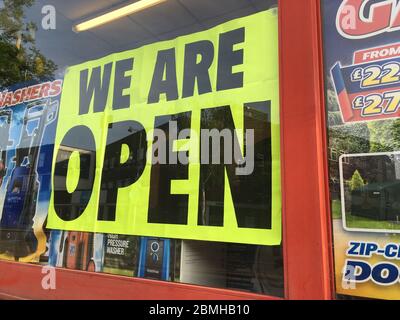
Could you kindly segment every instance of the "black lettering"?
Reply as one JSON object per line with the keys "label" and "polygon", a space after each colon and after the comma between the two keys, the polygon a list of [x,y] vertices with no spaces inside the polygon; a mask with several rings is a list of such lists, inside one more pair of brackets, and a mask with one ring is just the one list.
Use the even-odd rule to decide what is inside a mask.
{"label": "black lettering", "polygon": [[[57,154],[55,169],[55,173],[53,178],[54,198],[54,205],[55,211],[59,218],[65,221],[71,221],[80,217],[85,210],[90,200],[92,192],[95,177],[96,149],[95,139],[91,130],[85,126],[76,126],[69,130],[63,139]],[[71,193],[68,192],[66,182],[67,182],[68,168],[71,155],[74,151],[79,152],[80,162],[80,172],[78,184],[75,190]]]}
{"label": "black lettering", "polygon": [[[109,124],[107,139],[107,144],[105,152],[101,183],[101,188],[98,215],[98,221],[115,221],[116,217],[116,206],[118,189],[129,186],[136,182],[140,177],[145,169],[147,148],[146,132],[142,125],[135,121],[123,121],[118,123]],[[124,146],[129,149],[126,159],[121,163],[122,150]],[[129,200],[124,204],[129,206]]]}
{"label": "black lettering", "polygon": [[130,95],[123,95],[124,89],[130,88],[131,84],[131,77],[125,75],[127,71],[131,71],[133,68],[133,61],[132,57],[131,59],[122,60],[116,62],[115,71],[114,91],[113,98],[113,110],[124,109],[130,107]]}
{"label": "black lettering", "polygon": [[[209,149],[209,164],[201,163],[200,175],[199,198],[198,225],[217,226],[223,226],[224,212],[225,170],[229,181],[231,193],[236,215],[238,226],[244,228],[271,229],[271,213],[272,195],[271,191],[272,175],[270,108],[270,101],[265,102],[251,103],[244,105],[244,122],[245,130],[254,129],[254,142],[255,162],[253,172],[249,175],[237,175],[235,169],[239,167],[233,160],[231,164],[226,164],[225,157],[225,144],[230,142],[232,146],[239,144],[236,133],[231,135],[232,140],[220,138],[220,157],[219,164],[212,164],[212,148]],[[235,128],[230,107],[221,107],[202,110],[201,129],[216,129],[220,132],[224,129],[229,129],[234,133]],[[202,154],[208,150],[200,150]],[[244,147],[245,153],[247,148],[245,143]]]}
{"label": "black lettering", "polygon": [[[208,41],[201,41],[192,43],[186,45],[185,52],[184,70],[183,89],[183,98],[194,96],[194,90],[196,81],[197,79],[198,93],[201,95],[212,91],[209,73],[209,69],[213,63],[214,55],[214,47],[212,42]],[[199,54],[201,56],[201,60],[197,62]]]}
{"label": "black lettering", "polygon": [[101,66],[92,69],[91,75],[89,81],[89,70],[87,69],[81,71],[80,76],[80,92],[79,111],[79,115],[88,114],[90,105],[94,95],[94,112],[103,112],[105,108],[107,101],[110,83],[111,74],[112,68],[112,62],[104,66],[103,76],[101,78]]}
{"label": "black lettering", "polygon": [[165,93],[167,101],[175,100],[179,98],[177,82],[176,66],[175,49],[173,48],[171,49],[163,50],[158,52],[156,65],[154,72],[151,86],[148,99],[148,103],[158,103],[160,100],[160,95]]}
{"label": "black lettering", "polygon": [[219,44],[219,49],[217,85],[217,90],[219,91],[243,87],[243,79],[244,77],[243,72],[233,73],[232,72],[233,67],[239,65],[243,64],[244,60],[244,53],[243,49],[235,51],[233,49],[234,45],[245,42],[245,28],[241,28],[235,30],[224,33],[220,35]]}
{"label": "black lettering", "polygon": [[[173,224],[187,224],[188,214],[188,202],[189,196],[186,194],[171,194],[171,180],[188,180],[188,165],[182,164],[178,161],[171,161],[173,157],[176,160],[180,152],[173,152],[173,146],[174,140],[168,140],[170,134],[169,130],[170,126],[170,121],[175,121],[177,125],[177,136],[183,130],[190,128],[191,122],[191,112],[168,116],[155,117],[155,128],[161,129],[165,134],[168,141],[169,151],[167,154],[166,163],[153,164],[151,172],[148,223]],[[155,153],[153,149],[153,155]]]}

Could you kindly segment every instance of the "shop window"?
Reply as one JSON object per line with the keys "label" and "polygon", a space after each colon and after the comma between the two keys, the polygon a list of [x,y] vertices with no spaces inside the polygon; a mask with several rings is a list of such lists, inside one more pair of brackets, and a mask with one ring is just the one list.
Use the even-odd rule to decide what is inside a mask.
{"label": "shop window", "polygon": [[400,145],[399,134],[400,59],[398,22],[399,14],[399,4],[382,1],[364,1],[322,0],[322,10],[324,37],[325,79],[327,122],[329,141],[328,150],[337,150],[338,162],[329,160],[329,165],[335,270],[334,275],[338,297],[346,299],[361,298],[399,299],[399,225],[400,210],[399,201],[399,157]]}
{"label": "shop window", "polygon": [[[0,226],[0,259],[38,262],[65,268],[232,289],[283,297],[284,291],[280,180],[278,48],[278,0],[173,0],[153,1],[151,6],[141,6],[151,1],[48,0],[44,9],[42,1],[19,1],[5,0],[0,8],[0,197],[2,211]],[[119,18],[107,20],[108,12],[123,12]],[[20,193],[23,182],[28,193]]]}

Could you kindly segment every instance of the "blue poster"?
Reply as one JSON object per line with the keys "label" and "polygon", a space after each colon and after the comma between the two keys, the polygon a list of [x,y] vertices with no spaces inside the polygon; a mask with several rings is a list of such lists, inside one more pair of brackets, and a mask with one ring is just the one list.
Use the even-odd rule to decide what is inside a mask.
{"label": "blue poster", "polygon": [[60,94],[62,89],[62,80],[37,84],[21,85],[10,88],[6,91],[0,93],[0,259],[28,262],[39,262],[41,257],[47,250],[47,238],[43,229],[47,215],[51,191],[51,170]]}

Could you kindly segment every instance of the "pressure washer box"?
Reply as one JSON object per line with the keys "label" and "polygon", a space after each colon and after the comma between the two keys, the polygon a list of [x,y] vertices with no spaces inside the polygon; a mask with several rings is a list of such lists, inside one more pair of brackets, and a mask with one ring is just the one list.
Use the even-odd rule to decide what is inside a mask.
{"label": "pressure washer box", "polygon": [[167,239],[141,237],[140,256],[139,260],[138,273],[138,277],[139,277],[157,280],[163,280],[168,281],[170,278],[170,269],[171,247],[171,240]]}
{"label": "pressure washer box", "polygon": [[104,237],[104,264],[103,271],[106,273],[130,276],[136,276],[138,271],[138,265],[140,249],[140,237],[135,236],[112,234],[106,234]]}

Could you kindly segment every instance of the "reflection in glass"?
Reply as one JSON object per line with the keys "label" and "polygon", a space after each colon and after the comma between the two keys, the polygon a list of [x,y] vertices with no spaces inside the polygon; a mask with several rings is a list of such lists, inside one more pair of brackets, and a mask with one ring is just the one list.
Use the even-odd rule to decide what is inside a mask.
{"label": "reflection in glass", "polygon": [[346,223],[349,228],[382,229],[400,229],[400,156],[398,153],[376,154],[371,153],[363,156],[346,155],[341,164],[342,168],[342,182]]}
{"label": "reflection in glass", "polygon": [[36,38],[35,34],[38,28],[36,22],[27,22],[26,14],[27,10],[36,4],[34,0],[22,0],[18,1],[12,0],[3,0],[3,4],[0,8],[0,91],[5,87],[28,81],[47,81],[54,78],[54,74],[57,68],[56,64],[51,60],[44,56],[36,44]]}
{"label": "reflection in glass", "polygon": [[[72,26],[84,19],[92,17],[125,3],[121,0],[47,0],[46,4],[54,6],[57,12],[56,30],[45,30],[41,27],[43,2],[31,0],[4,0],[0,10],[0,89],[23,82],[62,78],[67,67],[113,53],[136,48],[151,43],[205,30],[224,22],[277,6],[277,0],[169,0],[148,10],[142,11],[96,28],[89,32],[73,33]],[[116,235],[104,235],[52,230],[48,242],[50,264],[59,267],[109,273],[241,290],[279,296],[283,296],[283,269],[282,246],[270,247],[210,242],[178,240]],[[87,130],[80,128],[62,142],[57,154],[53,185],[58,214],[67,220],[75,219],[82,213],[91,196],[96,166],[96,145]],[[243,223],[255,227],[269,223],[260,220],[261,212],[270,211],[271,160],[267,151],[270,147],[270,120],[268,110],[252,109],[244,112],[250,128],[259,129],[255,137],[255,176],[240,178],[231,175],[230,184],[234,195],[236,209],[242,211]],[[147,146],[144,132],[138,128],[116,126],[109,128],[108,153],[104,160],[99,211],[103,219],[112,219],[115,212],[115,189],[131,184],[140,174],[144,167]],[[151,174],[150,218],[163,222],[174,216],[180,223],[185,223],[188,202],[184,197],[168,198],[171,179],[187,179],[186,168],[153,166]],[[225,169],[208,166],[203,172],[201,183],[201,209],[199,215],[200,225],[221,225],[221,201],[224,188],[221,183]],[[7,115],[0,113],[0,186],[5,167],[4,162],[7,143]],[[74,192],[69,193],[67,189],[67,173],[73,153],[78,153],[79,182]],[[23,167],[29,163],[30,137],[24,137],[15,160]],[[10,185],[10,194],[16,197],[21,195],[24,191],[33,192],[34,188],[28,189],[24,187],[24,179],[16,178]],[[205,126],[218,128],[219,124],[227,121],[224,114],[214,115],[204,115]],[[191,118],[188,114],[182,123],[181,128],[190,127]],[[169,119],[160,119],[155,128],[162,128]],[[36,245],[33,239],[26,239],[32,248]],[[121,145],[130,146],[126,155]],[[121,165],[121,158],[126,160],[125,165]],[[35,131],[29,128],[29,136]],[[213,174],[213,180],[206,178]]]}

